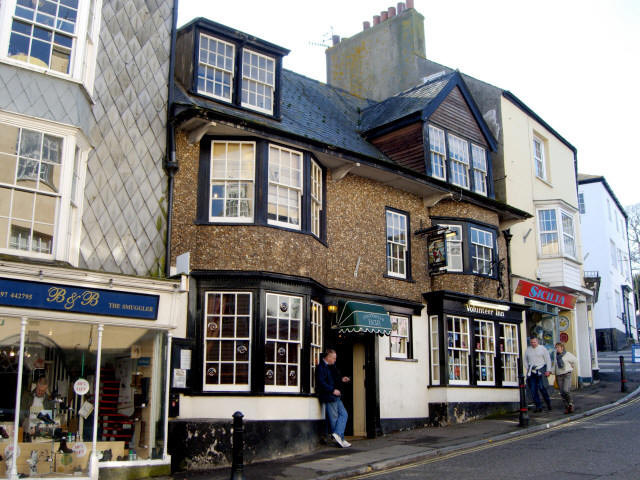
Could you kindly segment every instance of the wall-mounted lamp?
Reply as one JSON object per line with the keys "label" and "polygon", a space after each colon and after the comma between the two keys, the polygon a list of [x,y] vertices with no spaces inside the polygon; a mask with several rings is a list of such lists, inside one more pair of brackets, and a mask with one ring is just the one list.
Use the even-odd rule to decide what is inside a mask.
{"label": "wall-mounted lamp", "polygon": [[327,306],[327,308],[328,312],[333,314],[337,313],[338,309],[338,306],[335,304],[331,304]]}

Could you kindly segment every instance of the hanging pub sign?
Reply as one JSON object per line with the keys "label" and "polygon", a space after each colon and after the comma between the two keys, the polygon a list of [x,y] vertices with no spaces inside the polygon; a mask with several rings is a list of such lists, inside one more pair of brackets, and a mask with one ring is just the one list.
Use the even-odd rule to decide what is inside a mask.
{"label": "hanging pub sign", "polygon": [[440,230],[427,236],[427,243],[428,265],[429,271],[432,275],[438,273],[441,268],[446,266],[447,262],[446,235],[446,230]]}

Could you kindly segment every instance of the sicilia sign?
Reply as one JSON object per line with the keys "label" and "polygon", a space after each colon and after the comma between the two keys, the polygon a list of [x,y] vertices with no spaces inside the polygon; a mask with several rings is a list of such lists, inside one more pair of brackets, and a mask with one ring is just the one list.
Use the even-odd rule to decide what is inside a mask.
{"label": "sicilia sign", "polygon": [[523,280],[519,280],[515,293],[534,300],[560,307],[561,308],[570,310],[574,308],[576,301],[576,297],[559,291]]}

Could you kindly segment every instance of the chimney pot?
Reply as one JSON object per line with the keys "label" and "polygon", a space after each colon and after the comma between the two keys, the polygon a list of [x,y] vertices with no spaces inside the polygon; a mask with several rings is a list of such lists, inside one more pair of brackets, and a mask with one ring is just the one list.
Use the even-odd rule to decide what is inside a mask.
{"label": "chimney pot", "polygon": [[397,14],[400,15],[406,8],[406,6],[404,2],[400,2],[398,3],[397,4]]}
{"label": "chimney pot", "polygon": [[368,21],[364,21],[363,24],[363,30],[366,30],[371,28],[370,22]]}
{"label": "chimney pot", "polygon": [[373,25],[379,25],[381,20],[380,15],[374,15],[373,18]]}
{"label": "chimney pot", "polygon": [[382,11],[380,14],[381,22],[383,22],[387,20],[388,18],[388,12],[386,11]]}
{"label": "chimney pot", "polygon": [[388,18],[392,18],[396,16],[396,8],[392,6],[391,6],[389,7],[388,8]]}
{"label": "chimney pot", "polygon": [[411,9],[414,8],[414,0],[406,0],[406,5],[407,9]]}
{"label": "chimney pot", "polygon": [[335,45],[339,43],[340,41],[340,36],[338,35],[333,35],[332,38],[332,44]]}

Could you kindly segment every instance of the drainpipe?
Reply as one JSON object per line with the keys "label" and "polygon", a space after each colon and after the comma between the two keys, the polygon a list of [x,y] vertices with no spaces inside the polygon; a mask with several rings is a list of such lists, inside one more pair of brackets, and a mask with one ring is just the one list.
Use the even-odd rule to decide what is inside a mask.
{"label": "drainpipe", "polygon": [[172,227],[174,183],[174,178],[175,174],[178,169],[178,164],[176,160],[175,135],[175,128],[173,124],[173,106],[174,100],[173,96],[175,63],[175,52],[177,29],[178,5],[178,0],[174,0],[173,5],[173,18],[171,34],[170,58],[168,86],[167,123],[167,150],[164,167],[168,175],[167,214],[167,228],[166,239],[165,262],[165,276],[169,278],[170,274],[171,233]]}
{"label": "drainpipe", "polygon": [[510,232],[510,229],[505,229],[507,230],[502,231],[506,244],[507,273],[507,278],[508,298],[511,303],[512,300],[512,274],[511,265],[510,250],[510,246],[511,240],[513,236]]}

